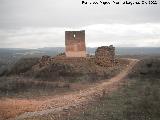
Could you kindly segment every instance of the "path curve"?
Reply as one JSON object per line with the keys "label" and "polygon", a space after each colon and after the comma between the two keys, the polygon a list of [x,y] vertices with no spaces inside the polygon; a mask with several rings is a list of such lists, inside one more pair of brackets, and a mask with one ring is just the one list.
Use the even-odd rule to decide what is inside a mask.
{"label": "path curve", "polygon": [[117,87],[119,84],[120,86],[121,81],[127,76],[129,72],[137,62],[139,60],[135,59],[129,59],[130,62],[127,68],[120,73],[116,76],[110,79],[97,84],[94,86],[77,92],[62,96],[59,96],[43,102],[44,103],[40,104],[36,112],[28,112],[21,115],[11,120],[28,120],[32,119],[36,117],[43,116],[47,115],[51,113],[54,113],[54,115],[59,114],[61,113],[59,112],[70,111],[79,108],[88,104],[89,102],[101,97],[106,93],[110,92],[118,88]]}

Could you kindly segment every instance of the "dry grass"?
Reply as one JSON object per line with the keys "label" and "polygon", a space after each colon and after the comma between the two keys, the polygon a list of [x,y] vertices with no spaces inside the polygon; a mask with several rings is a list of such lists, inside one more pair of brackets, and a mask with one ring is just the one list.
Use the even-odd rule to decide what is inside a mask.
{"label": "dry grass", "polygon": [[29,112],[36,111],[38,106],[40,105],[38,104],[40,104],[44,101],[29,100],[27,100],[23,99],[25,100],[13,99],[2,99],[4,100],[0,100],[0,119],[3,120],[10,118],[14,118],[17,115],[19,115],[25,112]]}
{"label": "dry grass", "polygon": [[[126,79],[126,84],[118,90],[113,92],[113,93],[105,95],[101,101],[92,106],[78,114],[79,115],[71,116],[67,116],[69,117],[65,120],[159,120],[160,118],[160,79],[156,78],[149,79],[147,78],[143,78],[137,79]],[[152,84],[152,80],[157,81],[153,83]]]}
{"label": "dry grass", "polygon": [[[63,115],[63,110],[72,111],[74,114],[74,109],[72,108],[82,108],[83,106],[87,106],[89,102],[90,102],[99,98],[103,96],[104,91],[109,92],[110,92],[117,89],[118,86],[119,88],[120,83],[123,79],[128,73],[129,71],[133,66],[136,62],[137,61],[132,61],[129,67],[124,71],[122,73],[111,79],[109,80],[111,81],[104,81],[100,83],[98,83],[93,86],[89,88],[87,88],[78,92],[71,93],[66,95],[60,96],[55,97],[46,101],[45,102],[45,103],[40,105],[38,110],[42,110],[40,112],[36,112],[29,114],[25,114],[21,116],[17,117],[20,119],[28,119],[32,120],[45,119],[50,119],[53,117],[49,118],[48,114],[53,114],[53,116],[61,114],[60,116],[62,116],[59,118],[65,118]],[[27,118],[28,117],[30,118]]]}
{"label": "dry grass", "polygon": [[[39,110],[46,110],[51,108],[55,108],[62,107],[68,105],[73,105],[74,102],[76,102],[75,104],[83,103],[83,102],[87,103],[88,100],[93,99],[92,97],[95,95],[101,95],[101,93],[106,87],[107,86],[111,86],[107,88],[113,89],[112,88],[114,89],[112,82],[116,82],[113,77],[113,81],[109,82],[103,83],[104,81],[100,82],[96,84],[90,84],[90,82],[89,81],[86,85],[86,82],[74,83],[70,83],[66,82],[63,78],[63,83],[61,80],[57,85],[57,80],[56,82],[50,81],[41,81],[29,78],[25,79],[23,78],[25,77],[13,77],[7,78],[3,77],[5,78],[1,78],[0,90],[1,94],[0,105],[0,118],[3,119],[11,118],[26,112],[31,112]],[[107,73],[108,75],[113,74],[109,77],[113,76],[117,74],[117,72],[112,73],[115,70],[111,68],[110,70],[108,69]],[[124,73],[119,76],[117,76],[119,80],[120,79],[128,73]],[[91,73],[92,78],[89,79],[97,79],[94,77],[97,77],[92,75]],[[64,95],[65,93],[63,92],[67,91],[72,93],[66,93],[66,95]],[[80,90],[81,88],[81,92],[76,92]],[[19,99],[15,97],[19,97],[21,99]],[[75,81],[77,82],[77,78]],[[40,94],[44,92],[44,94]],[[81,78],[85,79],[84,77]],[[60,90],[61,92],[58,91]]]}
{"label": "dry grass", "polygon": [[131,74],[130,72],[129,77],[138,77],[136,78],[143,77],[141,78],[147,77],[145,78],[151,77],[149,78],[155,77],[153,78],[157,77],[160,78],[160,59],[156,58],[152,58],[148,59],[144,59],[138,62],[134,68],[133,67]]}
{"label": "dry grass", "polygon": [[160,81],[159,74],[154,74],[159,72],[160,59],[145,59],[140,61],[134,66],[134,67],[129,75],[129,78],[126,79],[126,84],[117,91],[105,96],[104,97],[100,102],[77,115],[75,116],[70,116],[65,120],[159,120],[160,118]]}

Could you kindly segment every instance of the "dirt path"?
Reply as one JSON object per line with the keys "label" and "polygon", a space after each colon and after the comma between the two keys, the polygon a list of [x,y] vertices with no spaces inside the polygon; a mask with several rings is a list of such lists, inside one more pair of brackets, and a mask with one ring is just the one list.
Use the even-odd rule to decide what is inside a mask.
{"label": "dirt path", "polygon": [[62,96],[57,96],[48,100],[36,102],[36,106],[38,102],[38,106],[36,108],[36,112],[28,112],[21,115],[15,118],[15,120],[37,120],[40,118],[45,120],[47,115],[53,113],[55,115],[50,117],[53,117],[51,118],[46,118],[48,119],[46,120],[55,118],[56,114],[60,118],[63,113],[67,111],[67,113],[70,111],[76,110],[90,103],[90,102],[102,97],[107,93],[117,89],[123,79],[124,78],[126,77],[128,73],[137,62],[139,60],[134,59],[130,59],[130,63],[126,69],[121,72],[121,73],[109,80],[105,81],[104,81],[101,83],[99,83],[92,87],[84,89],[84,90],[76,92]]}

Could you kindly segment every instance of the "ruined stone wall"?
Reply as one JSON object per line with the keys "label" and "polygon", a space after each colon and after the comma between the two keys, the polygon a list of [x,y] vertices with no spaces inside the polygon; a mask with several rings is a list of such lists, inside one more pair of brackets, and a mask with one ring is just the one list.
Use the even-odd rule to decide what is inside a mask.
{"label": "ruined stone wall", "polygon": [[55,57],[50,57],[52,56],[44,55],[46,56],[42,56],[41,59],[40,58],[38,64],[34,66],[35,69],[39,69],[48,66],[46,65],[50,65],[54,63],[58,63],[73,64],[81,64],[83,62],[84,63],[86,61],[90,61],[88,60],[92,61],[93,61],[93,60],[87,57],[67,57],[63,55],[59,55]]}
{"label": "ruined stone wall", "polygon": [[85,32],[84,30],[82,31],[66,31],[65,34],[65,47],[66,45],[65,51],[66,57],[86,57],[86,53],[85,38]]}
{"label": "ruined stone wall", "polygon": [[50,56],[46,55],[44,57],[43,55],[39,61],[39,66],[40,68],[44,66],[49,65],[51,63],[52,59]]}
{"label": "ruined stone wall", "polygon": [[99,47],[96,49],[95,56],[95,60],[96,64],[97,64],[104,67],[110,67],[114,65],[115,61],[115,46],[114,48],[111,44],[110,46],[105,46]]}

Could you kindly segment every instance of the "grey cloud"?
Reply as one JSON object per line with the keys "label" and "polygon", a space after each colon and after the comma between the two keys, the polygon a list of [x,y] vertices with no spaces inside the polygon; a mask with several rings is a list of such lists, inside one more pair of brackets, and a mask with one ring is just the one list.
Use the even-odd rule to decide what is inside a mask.
{"label": "grey cloud", "polygon": [[137,24],[133,25],[115,24],[101,24],[91,25],[83,27],[80,27],[76,29],[52,27],[50,28],[27,28],[11,30],[0,30],[0,47],[16,47],[29,48],[50,47],[64,47],[65,40],[64,33],[65,30],[76,30],[85,29],[86,31],[86,45],[89,47],[94,47],[104,45],[108,45],[112,44],[116,46],[124,47],[139,46],[148,47],[150,46],[155,47],[159,47],[160,45],[160,33],[157,31],[160,31],[160,24],[153,24],[149,23],[151,24]]}
{"label": "grey cloud", "polygon": [[145,23],[159,23],[160,21],[160,14],[158,14],[158,11],[160,11],[160,5],[146,6],[148,5],[134,6],[92,6],[87,6],[81,5],[81,0],[27,0],[1,0],[0,3],[0,27],[6,28],[7,27],[12,27],[12,28],[28,26],[31,27],[77,27],[94,24],[111,24],[120,23],[124,24]]}
{"label": "grey cloud", "polygon": [[81,5],[81,0],[0,0],[0,47],[17,47],[28,48],[49,47],[64,46],[64,30],[75,30],[86,29],[86,42],[87,46],[92,47],[96,46],[113,44],[117,46],[160,46],[160,14],[158,13],[160,10],[160,3],[157,5],[148,6],[143,5],[137,6],[88,6]]}

